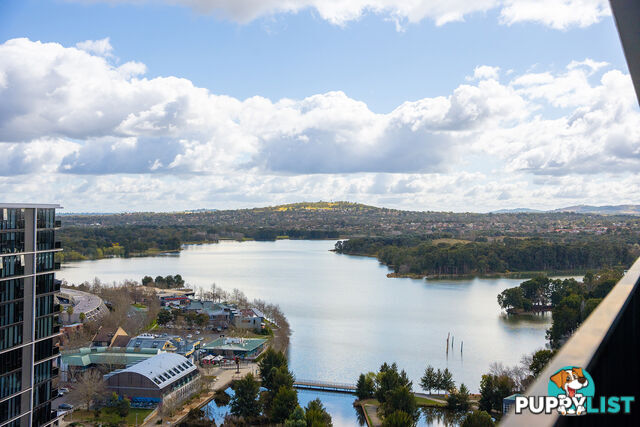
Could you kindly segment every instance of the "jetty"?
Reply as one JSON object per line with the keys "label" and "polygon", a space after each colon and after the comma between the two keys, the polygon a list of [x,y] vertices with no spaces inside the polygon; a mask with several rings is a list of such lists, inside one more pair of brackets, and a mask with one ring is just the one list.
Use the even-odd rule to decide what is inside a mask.
{"label": "jetty", "polygon": [[356,385],[348,383],[331,382],[314,380],[309,380],[302,379],[294,381],[293,388],[319,391],[338,392],[342,393],[355,394],[356,390]]}

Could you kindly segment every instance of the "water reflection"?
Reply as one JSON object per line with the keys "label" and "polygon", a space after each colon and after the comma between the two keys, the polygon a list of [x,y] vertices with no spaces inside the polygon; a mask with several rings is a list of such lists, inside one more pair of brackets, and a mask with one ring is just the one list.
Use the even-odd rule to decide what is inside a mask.
{"label": "water reflection", "polygon": [[440,408],[425,408],[427,407],[421,409],[422,415],[426,426],[435,426],[452,427],[459,426],[462,422],[467,412],[453,411]]}

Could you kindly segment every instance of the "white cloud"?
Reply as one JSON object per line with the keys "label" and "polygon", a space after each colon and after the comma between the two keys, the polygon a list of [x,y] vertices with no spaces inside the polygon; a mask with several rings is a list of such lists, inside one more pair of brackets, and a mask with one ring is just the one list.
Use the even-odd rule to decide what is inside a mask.
{"label": "white cloud", "polygon": [[[557,29],[565,29],[569,27],[585,27],[598,22],[605,16],[611,15],[607,0],[449,0],[445,1],[423,0],[400,1],[394,0],[164,0],[165,3],[185,6],[205,14],[214,14],[243,23],[265,16],[284,13],[295,13],[307,9],[312,9],[323,19],[337,25],[344,25],[349,22],[360,19],[366,12],[387,16],[398,24],[403,22],[416,23],[426,19],[433,20],[438,26],[457,21],[462,21],[469,15],[486,12],[495,9],[499,10],[502,22],[510,25],[521,22],[535,22]],[[99,2],[118,3],[144,3],[144,0],[74,0],[91,3]]]}
{"label": "white cloud", "polygon": [[482,66],[478,66],[474,69],[474,73],[472,77],[467,77],[468,81],[488,79],[492,79],[496,80],[499,78],[499,74],[500,68],[498,67],[489,66],[485,65],[480,65]]}
{"label": "white cloud", "polygon": [[[40,189],[55,187],[52,194],[67,205],[87,203],[104,206],[106,200],[113,209],[162,209],[165,201],[177,208],[211,206],[210,201],[236,206],[322,199],[345,199],[424,209],[467,209],[476,205],[490,209],[512,205],[555,208],[584,194],[583,202],[629,201],[640,184],[640,116],[629,76],[591,59],[571,62],[563,72],[509,73],[509,81],[497,81],[497,67],[477,66],[473,74],[479,79],[462,84],[448,95],[405,102],[387,114],[373,113],[366,104],[338,91],[313,95],[300,100],[254,97],[244,100],[213,94],[188,80],[175,77],[145,78],[145,64],[133,63],[116,66],[102,57],[73,47],[15,39],[0,45],[0,148],[4,155],[0,159],[0,193],[9,196],[33,189],[12,176],[29,173],[29,182],[40,182]],[[613,188],[611,193],[590,187],[600,180]],[[555,109],[552,119],[544,115],[549,108]]]}
{"label": "white cloud", "polygon": [[610,7],[606,0],[506,0],[502,2],[502,7],[500,12],[503,22],[510,24],[525,22],[537,22],[553,28],[563,30],[573,26],[586,27],[599,22],[602,18],[611,14]]}
{"label": "white cloud", "polygon": [[79,49],[98,56],[109,57],[113,56],[112,54],[113,48],[110,42],[110,38],[106,36],[106,38],[98,40],[88,40],[81,42],[77,43],[76,46]]}

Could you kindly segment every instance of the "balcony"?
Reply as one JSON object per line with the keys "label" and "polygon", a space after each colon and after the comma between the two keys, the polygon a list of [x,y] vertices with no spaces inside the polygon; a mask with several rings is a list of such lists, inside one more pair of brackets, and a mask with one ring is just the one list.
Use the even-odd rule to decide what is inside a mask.
{"label": "balcony", "polygon": [[60,270],[61,266],[61,263],[59,262],[55,262],[54,265],[54,270]]}
{"label": "balcony", "polygon": [[54,225],[55,228],[61,228],[61,220],[55,220]]}
{"label": "balcony", "polygon": [[62,245],[61,241],[55,241],[54,244],[54,249],[62,249]]}
{"label": "balcony", "polygon": [[[630,269],[567,342],[563,346],[534,383],[524,394],[528,396],[548,396],[549,377],[565,366],[575,366],[584,368],[592,377],[595,387],[594,403],[600,402],[601,396],[637,396],[640,379],[640,294],[640,258]],[[511,427],[527,425],[546,426],[583,425],[587,426],[610,425],[639,425],[640,409],[634,402],[628,415],[618,414],[607,420],[601,415],[592,414],[580,417],[560,416],[555,410],[550,414],[535,414],[528,412],[517,414],[511,413],[504,418],[500,426]]]}
{"label": "balcony", "polygon": [[59,304],[54,304],[52,313],[60,313],[61,309],[61,305]]}

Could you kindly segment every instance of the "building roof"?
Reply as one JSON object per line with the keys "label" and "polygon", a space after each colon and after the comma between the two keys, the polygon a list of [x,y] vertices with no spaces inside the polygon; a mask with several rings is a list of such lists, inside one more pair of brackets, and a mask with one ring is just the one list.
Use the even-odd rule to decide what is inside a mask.
{"label": "building roof", "polygon": [[93,364],[104,365],[131,365],[152,357],[158,354],[159,350],[146,349],[139,351],[131,351],[125,348],[90,347],[81,348],[74,352],[67,353],[63,353],[61,357],[61,361],[69,366],[86,367]]}
{"label": "building roof", "polygon": [[175,352],[189,356],[194,350],[196,346],[200,344],[200,339],[192,340],[187,340],[175,335],[156,335],[148,333],[139,335],[130,339],[126,347],[133,350],[142,349],[160,349],[166,351]]}
{"label": "building roof", "polygon": [[145,376],[161,388],[166,386],[197,370],[196,366],[184,356],[172,353],[160,353],[160,354],[140,362],[123,370],[115,371],[104,377],[108,377],[122,373],[136,373]]}
{"label": "building roof", "polygon": [[28,203],[0,203],[0,209],[8,208],[52,208],[63,209],[59,204],[48,204]]}
{"label": "building roof", "polygon": [[207,344],[202,348],[209,350],[224,350],[251,352],[267,341],[266,339],[256,338],[219,338]]}
{"label": "building roof", "polygon": [[240,310],[241,314],[245,317],[253,318],[254,317],[264,318],[265,317],[263,313],[259,310],[255,308],[251,308],[247,309],[244,309]]}
{"label": "building roof", "polygon": [[68,288],[62,288],[60,291],[60,295],[63,296],[68,295],[72,301],[73,307],[74,312],[81,313],[87,313],[99,308],[103,303],[102,299],[96,295],[90,293]]}

